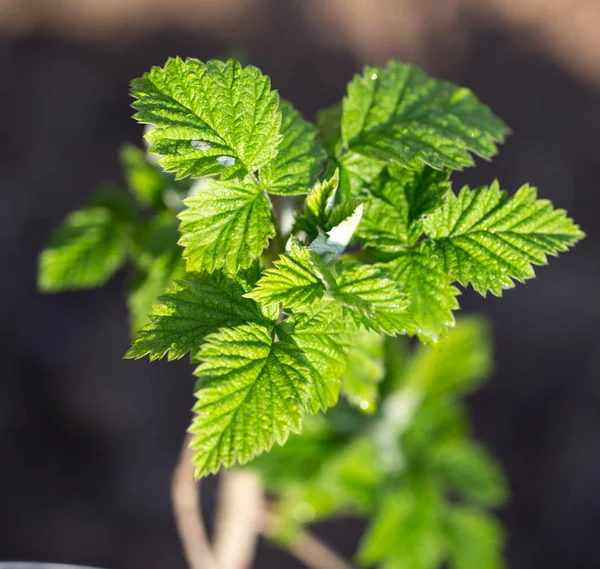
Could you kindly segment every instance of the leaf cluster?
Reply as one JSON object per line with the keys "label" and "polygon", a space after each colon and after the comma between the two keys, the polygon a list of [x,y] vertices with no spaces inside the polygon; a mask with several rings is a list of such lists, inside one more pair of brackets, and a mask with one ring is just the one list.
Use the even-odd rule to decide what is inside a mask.
{"label": "leaf cluster", "polygon": [[39,285],[46,292],[100,286],[130,258],[134,267],[128,299],[135,338],[126,357],[179,358],[189,353],[197,375],[195,415],[191,428],[198,477],[250,460],[300,431],[304,418],[335,406],[341,394],[361,410],[374,412],[391,354],[383,350],[383,337],[417,336],[424,342],[443,342],[454,324],[460,286],[495,295],[535,275],[533,268],[577,242],[583,234],[565,212],[536,197],[536,190],[526,184],[511,197],[497,182],[478,188],[451,189],[450,172],[472,165],[474,156],[490,159],[509,130],[470,90],[428,77],[414,66],[392,61],[386,68],[368,67],[351,81],[342,103],[320,113],[314,126],[271,88],[270,80],[256,68],[238,63],[174,58],[131,82],[136,119],[147,126],[148,156],[128,145],[121,154],[129,192],[100,192],[85,207],[69,216],[40,256]]}

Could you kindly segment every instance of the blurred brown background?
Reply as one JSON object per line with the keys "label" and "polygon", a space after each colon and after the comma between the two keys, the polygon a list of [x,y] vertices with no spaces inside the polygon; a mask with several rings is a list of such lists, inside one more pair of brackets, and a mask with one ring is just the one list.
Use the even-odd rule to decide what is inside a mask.
{"label": "blurred brown background", "polygon": [[[35,291],[36,256],[54,225],[83,201],[97,182],[120,179],[116,149],[124,140],[140,144],[140,129],[130,118],[128,81],[174,54],[209,59],[237,49],[272,78],[273,84],[310,119],[317,109],[341,99],[347,82],[365,63],[380,64],[392,57],[422,65],[429,72],[470,87],[511,125],[514,132],[495,161],[454,177],[456,183],[484,184],[497,177],[510,192],[527,180],[540,188],[541,195],[568,209],[589,235],[582,244],[538,272],[540,279],[506,293],[504,299],[480,299],[466,291],[460,302],[465,309],[490,314],[495,328],[497,370],[492,382],[470,401],[476,433],[504,463],[512,488],[512,502],[500,515],[509,530],[508,557],[512,569],[598,569],[600,565],[600,231],[600,0],[0,0],[0,362],[0,558],[82,563],[114,569],[184,569],[170,510],[167,484],[189,416],[193,380],[185,360],[173,364],[121,361],[128,344],[122,273],[103,290],[43,297]],[[339,550],[350,556],[360,535],[361,523],[342,521],[316,528]],[[300,567],[282,553],[262,545],[256,568]],[[205,511],[214,507],[214,483],[207,484]]]}

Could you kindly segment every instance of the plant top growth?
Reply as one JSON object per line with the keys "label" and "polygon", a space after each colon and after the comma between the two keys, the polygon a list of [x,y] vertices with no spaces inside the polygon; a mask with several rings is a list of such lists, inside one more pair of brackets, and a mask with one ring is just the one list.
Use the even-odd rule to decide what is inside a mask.
{"label": "plant top growth", "polygon": [[[412,65],[391,61],[385,68],[369,67],[353,78],[341,103],[320,112],[312,125],[272,89],[270,80],[255,67],[228,62],[174,59],[131,82],[136,120],[147,126],[148,153],[126,145],[121,153],[129,194],[115,187],[102,187],[85,207],[69,215],[40,257],[39,287],[49,292],[100,286],[130,259],[132,267],[127,296],[133,340],[127,358],[178,359],[189,353],[196,375],[194,417],[190,429],[196,478],[248,462],[277,496],[278,523],[271,533],[281,541],[291,540],[302,523],[353,511],[372,518],[356,559],[365,566],[380,562],[384,569],[430,569],[448,560],[454,569],[495,569],[501,567],[502,532],[485,508],[502,505],[507,491],[501,471],[486,451],[471,439],[462,399],[490,375],[491,361],[486,323],[472,316],[454,325],[461,287],[496,295],[534,276],[534,267],[573,245],[584,236],[575,223],[527,184],[510,194],[496,180],[484,187],[451,188],[450,173],[474,165],[473,155],[491,160],[509,130],[470,90],[428,76]],[[411,350],[406,336],[416,336],[422,345]]]}

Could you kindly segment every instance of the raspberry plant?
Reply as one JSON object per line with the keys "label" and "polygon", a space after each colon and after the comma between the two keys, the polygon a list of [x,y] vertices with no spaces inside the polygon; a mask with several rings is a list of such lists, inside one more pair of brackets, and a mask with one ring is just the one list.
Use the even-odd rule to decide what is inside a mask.
{"label": "raspberry plant", "polygon": [[[534,276],[534,267],[576,243],[584,235],[563,210],[555,209],[527,183],[511,196],[495,181],[486,187],[451,189],[450,172],[474,165],[473,154],[490,160],[509,130],[470,90],[428,77],[416,67],[393,61],[385,68],[368,67],[351,81],[342,104],[320,111],[314,126],[278,95],[257,68],[236,63],[175,58],[132,82],[136,120],[147,125],[148,154],[126,145],[120,154],[130,194],[114,187],[102,187],[85,207],[68,216],[40,257],[39,286],[44,291],[90,288],[104,283],[130,258],[133,268],[127,293],[133,339],[127,358],[178,359],[189,353],[197,375],[195,415],[190,428],[196,478],[248,462],[276,497],[270,534],[282,543],[293,541],[305,522],[356,512],[371,519],[357,556],[358,563],[390,569],[432,569],[448,562],[453,569],[496,569],[502,566],[502,532],[487,508],[501,506],[508,492],[500,469],[484,449],[471,439],[462,399],[489,375],[491,358],[486,324],[473,316],[454,324],[460,286],[496,295]],[[411,348],[404,337],[417,335],[422,346]]]}

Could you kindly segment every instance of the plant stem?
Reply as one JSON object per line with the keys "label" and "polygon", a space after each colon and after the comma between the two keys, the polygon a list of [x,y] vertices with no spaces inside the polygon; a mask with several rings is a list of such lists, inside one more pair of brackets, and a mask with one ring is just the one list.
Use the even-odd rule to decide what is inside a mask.
{"label": "plant stem", "polygon": [[200,491],[199,483],[194,480],[194,475],[192,461],[193,452],[189,447],[191,440],[191,435],[187,435],[185,439],[176,467],[173,473],[171,489],[172,497],[172,505],[178,533],[180,537],[189,569],[219,569],[212,549],[208,540],[199,505]]}
{"label": "plant stem", "polygon": [[[349,562],[314,535],[306,530],[302,530],[293,542],[283,546],[287,552],[305,565],[310,569],[355,569]],[[273,527],[276,523],[276,516],[272,508],[265,501],[262,533],[268,535]]]}
{"label": "plant stem", "polygon": [[254,556],[264,514],[264,500],[261,486],[257,475],[253,472],[246,470],[226,472],[222,475],[219,492],[219,503],[216,516],[214,550],[218,565],[224,569],[250,569]]}
{"label": "plant stem", "polygon": [[287,547],[287,551],[293,556],[303,563],[310,569],[354,569],[352,565],[337,553],[311,533],[307,531],[303,531],[295,542]]}

